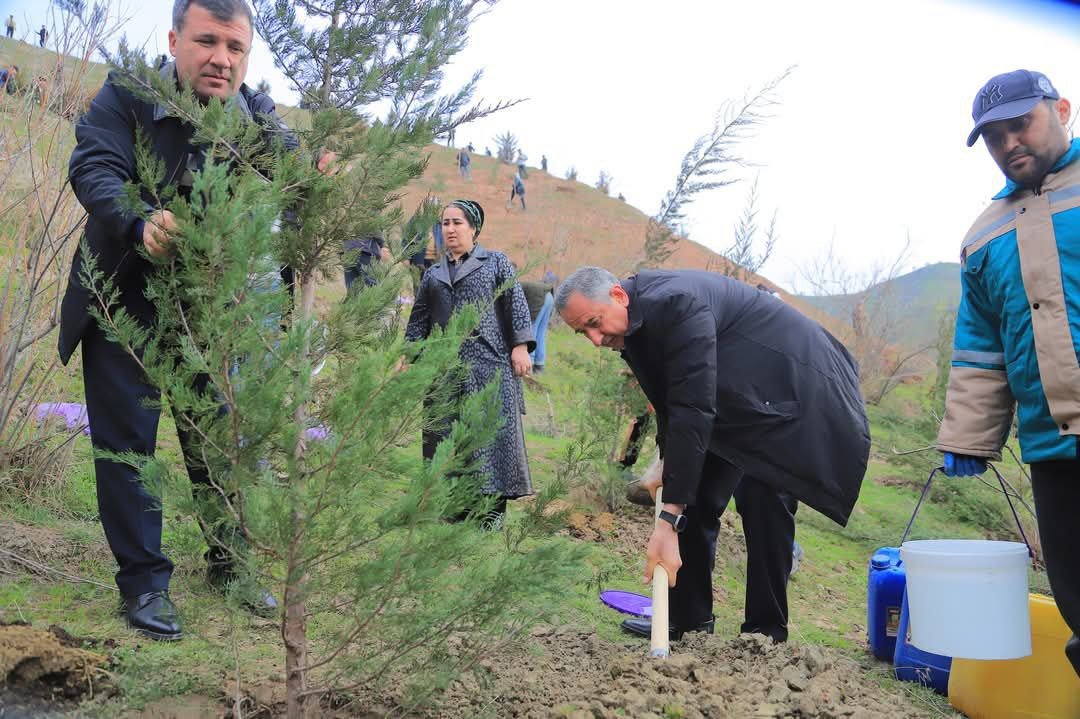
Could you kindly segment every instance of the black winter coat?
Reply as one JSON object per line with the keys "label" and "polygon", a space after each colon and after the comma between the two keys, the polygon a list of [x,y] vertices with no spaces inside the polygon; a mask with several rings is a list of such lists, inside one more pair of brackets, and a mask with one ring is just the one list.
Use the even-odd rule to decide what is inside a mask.
{"label": "black winter coat", "polygon": [[[422,279],[406,329],[405,338],[411,342],[428,337],[435,326],[445,328],[453,314],[469,304],[486,307],[472,336],[461,345],[461,357],[470,370],[461,389],[462,397],[478,392],[499,377],[499,400],[504,423],[494,441],[478,453],[486,479],[482,492],[512,498],[533,494],[522,420],[525,410],[523,389],[520,381],[513,375],[510,357],[513,346],[525,344],[531,352],[535,347],[531,319],[522,289],[515,279],[514,268],[505,254],[476,246],[451,281],[447,256],[427,270]],[[434,448],[448,433],[450,428],[445,427],[425,433],[424,446]],[[496,290],[511,285],[496,298]]]}
{"label": "black winter coat", "polygon": [[788,493],[844,526],[858,496],[869,456],[870,436],[855,362],[843,345],[820,326],[793,308],[736,280],[704,271],[646,271],[621,282],[629,297],[629,325],[622,354],[658,414],[658,442],[664,461],[664,501],[694,504],[706,452],[717,454],[756,479]]}
{"label": "black winter coat", "polygon": [[[185,173],[201,154],[191,143],[194,128],[167,114],[166,108],[139,98],[119,84],[113,71],[92,103],[90,109],[76,123],[76,146],[70,159],[69,179],[76,196],[88,214],[84,237],[96,259],[98,270],[112,277],[123,307],[142,322],[153,322],[154,309],[144,296],[147,278],[154,266],[139,255],[137,249],[143,243],[133,235],[138,216],[124,210],[119,202],[125,182],[138,182],[135,154],[137,129],[147,137],[156,157],[164,163],[165,173],[161,187],[180,184]],[[76,252],[62,305],[58,347],[62,363],[66,364],[92,321],[87,311],[91,299],[81,280],[82,260],[80,252]],[[242,84],[235,98],[236,109],[265,127],[268,139],[277,135],[287,149],[296,149],[298,141],[277,116],[272,99]],[[164,77],[176,79],[175,63],[168,63],[160,71]],[[151,210],[153,198],[144,192],[143,200]]]}

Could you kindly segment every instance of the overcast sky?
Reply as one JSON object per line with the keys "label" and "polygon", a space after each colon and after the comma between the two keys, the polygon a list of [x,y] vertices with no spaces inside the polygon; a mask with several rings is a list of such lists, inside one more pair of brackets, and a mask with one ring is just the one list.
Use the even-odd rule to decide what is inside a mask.
{"label": "overcast sky", "polygon": [[[534,166],[546,153],[552,172],[562,175],[570,165],[590,184],[602,169],[614,176],[613,190],[650,215],[656,211],[692,141],[710,129],[714,114],[726,100],[737,99],[793,65],[798,66],[778,90],[783,103],[754,139],[743,145],[743,155],[756,165],[737,173],[747,181],[758,175],[762,214],[778,211],[779,244],[763,273],[788,288],[798,280],[798,268],[834,243],[838,254],[854,272],[893,259],[911,235],[910,267],[956,259],[963,233],[1003,180],[982,144],[966,148],[972,98],[989,76],[1022,67],[1044,71],[1063,95],[1080,103],[1080,9],[1066,3],[912,0],[891,3],[837,0],[802,2],[694,0],[503,0],[475,24],[468,47],[447,71],[449,84],[462,83],[476,68],[485,70],[479,93],[489,99],[528,97],[528,102],[458,131],[457,145],[472,141],[481,152],[502,131],[514,132]],[[700,196],[688,211],[691,238],[719,251],[728,245],[748,186],[745,182]],[[151,54],[166,51],[172,2],[165,0],[126,1],[127,37]],[[261,43],[256,43],[247,81],[269,80],[279,103],[296,99]],[[0,0],[0,13],[15,12],[22,33],[45,19],[41,0]]]}

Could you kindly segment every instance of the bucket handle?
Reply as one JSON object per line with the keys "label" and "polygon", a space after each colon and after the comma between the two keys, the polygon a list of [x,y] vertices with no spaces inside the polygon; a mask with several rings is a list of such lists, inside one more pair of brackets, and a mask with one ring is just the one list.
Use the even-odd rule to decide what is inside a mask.
{"label": "bucket handle", "polygon": [[[992,463],[987,462],[987,467],[994,473],[1000,484],[1013,516],[1020,535],[1028,551],[1029,558],[1034,562],[1035,554],[1027,538],[1002,475]],[[922,504],[928,495],[931,484],[937,472],[944,472],[944,466],[938,466],[931,471],[901,539],[900,543],[901,547],[910,534],[913,524]]]}

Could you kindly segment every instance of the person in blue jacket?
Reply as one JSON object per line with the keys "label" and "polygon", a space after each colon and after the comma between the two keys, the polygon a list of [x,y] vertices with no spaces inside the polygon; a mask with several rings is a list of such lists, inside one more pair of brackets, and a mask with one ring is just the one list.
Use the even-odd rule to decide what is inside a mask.
{"label": "person in blue jacket", "polygon": [[1041,72],[1018,70],[992,77],[975,96],[972,113],[975,124],[966,141],[971,147],[981,136],[990,155],[1005,175],[1006,184],[970,229],[961,244],[961,299],[958,311],[945,414],[937,440],[948,476],[970,476],[985,472],[987,459],[999,459],[1016,413],[1022,459],[1029,464],[1043,557],[1057,606],[1073,634],[1064,650],[1080,676],[1080,563],[1074,555],[1080,545],[1080,456],[1080,158],[1080,141],[1070,138],[1071,105]]}

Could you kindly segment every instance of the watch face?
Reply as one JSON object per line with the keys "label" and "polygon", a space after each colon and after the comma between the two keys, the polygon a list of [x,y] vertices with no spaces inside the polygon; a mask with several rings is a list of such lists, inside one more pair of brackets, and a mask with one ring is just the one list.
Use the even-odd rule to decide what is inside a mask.
{"label": "watch face", "polygon": [[686,515],[678,515],[675,520],[674,525],[675,531],[680,533],[685,530],[688,522]]}

